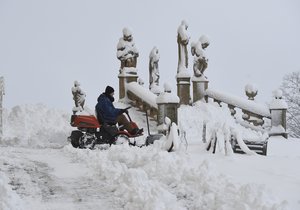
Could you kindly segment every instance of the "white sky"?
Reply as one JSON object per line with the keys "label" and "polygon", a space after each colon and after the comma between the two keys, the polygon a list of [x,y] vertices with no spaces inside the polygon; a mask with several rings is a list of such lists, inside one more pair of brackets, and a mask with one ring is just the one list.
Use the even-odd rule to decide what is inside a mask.
{"label": "white sky", "polygon": [[[209,59],[209,66],[205,73],[210,81],[209,86],[233,94],[244,96],[244,88],[247,83],[255,83],[259,91],[256,99],[263,102],[270,102],[272,91],[281,85],[282,77],[287,73],[300,70],[299,56],[300,48],[300,0],[261,0],[243,1],[236,0],[222,1],[201,1],[197,0],[175,1],[163,1],[159,0],[145,1],[132,0],[122,1],[113,0],[109,1],[49,0],[0,0],[0,75],[5,76],[6,94],[4,98],[4,106],[9,108],[19,104],[40,102],[49,106],[65,109],[71,111],[73,104],[71,89],[74,80],[80,81],[82,89],[87,93],[86,104],[91,107],[95,105],[98,94],[102,92],[107,84],[118,90],[118,72],[120,63],[116,56],[116,47],[119,39],[122,35],[122,27],[129,27],[133,33],[135,43],[140,53],[138,61],[139,76],[143,79],[148,87],[148,70],[149,54],[152,48],[156,45],[160,52],[160,60],[159,64],[161,85],[166,81],[173,86],[173,92],[176,93],[177,51],[176,32],[182,18],[188,22],[191,41],[197,41],[202,34],[208,36],[211,44],[207,49],[206,54]],[[192,75],[192,57],[189,53],[189,70]]]}

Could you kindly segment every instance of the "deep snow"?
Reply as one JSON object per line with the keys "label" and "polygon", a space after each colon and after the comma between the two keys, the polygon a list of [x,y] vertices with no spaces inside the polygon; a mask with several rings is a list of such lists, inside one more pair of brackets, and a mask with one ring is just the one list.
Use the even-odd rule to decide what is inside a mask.
{"label": "deep snow", "polygon": [[[188,106],[181,106],[179,110],[179,127],[182,135],[178,138],[184,143],[179,145],[177,151],[169,153],[162,149],[162,141],[158,141],[152,146],[139,148],[122,145],[113,146],[107,150],[82,150],[73,148],[66,140],[72,129],[69,124],[70,114],[62,111],[50,109],[43,104],[18,106],[4,112],[4,133],[0,148],[0,209],[179,209],[226,209],[230,210],[253,209],[300,209],[300,139],[285,139],[278,137],[269,139],[268,156],[232,154],[223,149],[229,132],[234,130],[244,137],[255,139],[264,139],[264,133],[247,129],[240,125],[236,124],[230,116],[228,109],[219,107],[212,103],[206,104],[199,102],[192,107]],[[215,132],[218,136],[219,141],[216,154],[206,151],[202,138],[203,122],[207,125],[206,141],[208,141]],[[145,117],[133,107],[130,112],[132,118],[146,130],[146,124]],[[151,121],[151,133],[156,131],[155,122]],[[186,149],[184,138],[184,133],[188,144]],[[145,131],[145,136],[138,141],[143,141],[146,135]]]}

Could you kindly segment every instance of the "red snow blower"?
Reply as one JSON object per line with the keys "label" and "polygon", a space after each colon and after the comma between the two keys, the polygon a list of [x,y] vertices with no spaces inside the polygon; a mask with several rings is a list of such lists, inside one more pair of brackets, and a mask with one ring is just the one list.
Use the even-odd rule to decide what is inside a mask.
{"label": "red snow blower", "polygon": [[[96,145],[107,144],[109,145],[122,143],[127,142],[131,145],[135,146],[136,142],[134,138],[143,135],[142,129],[138,134],[133,135],[129,132],[116,125],[111,125],[104,123],[102,124],[103,121],[100,119],[98,119],[102,117],[97,116],[97,118],[93,115],[76,115],[74,113],[71,117],[71,121],[70,123],[72,127],[77,127],[77,130],[73,130],[68,138],[74,148],[85,148],[94,149]],[[132,121],[128,113],[126,113],[130,121],[130,123],[133,128],[138,128],[137,124]],[[134,139],[133,142],[129,139]],[[130,107],[125,108],[129,109]]]}

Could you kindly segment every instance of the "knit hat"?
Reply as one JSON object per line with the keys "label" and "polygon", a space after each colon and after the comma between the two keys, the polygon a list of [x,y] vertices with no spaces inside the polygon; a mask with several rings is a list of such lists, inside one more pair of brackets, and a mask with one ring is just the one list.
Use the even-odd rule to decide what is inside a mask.
{"label": "knit hat", "polygon": [[111,86],[107,86],[105,90],[105,94],[108,95],[109,95],[114,92],[114,90]]}

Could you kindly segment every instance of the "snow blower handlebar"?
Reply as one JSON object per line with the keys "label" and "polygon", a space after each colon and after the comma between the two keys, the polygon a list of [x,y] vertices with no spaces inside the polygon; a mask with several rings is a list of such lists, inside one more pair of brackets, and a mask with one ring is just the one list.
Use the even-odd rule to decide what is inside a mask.
{"label": "snow blower handlebar", "polygon": [[128,117],[131,123],[132,121],[132,120],[127,110],[130,109],[132,107],[130,106],[124,109],[125,110],[126,110],[125,112]]}

